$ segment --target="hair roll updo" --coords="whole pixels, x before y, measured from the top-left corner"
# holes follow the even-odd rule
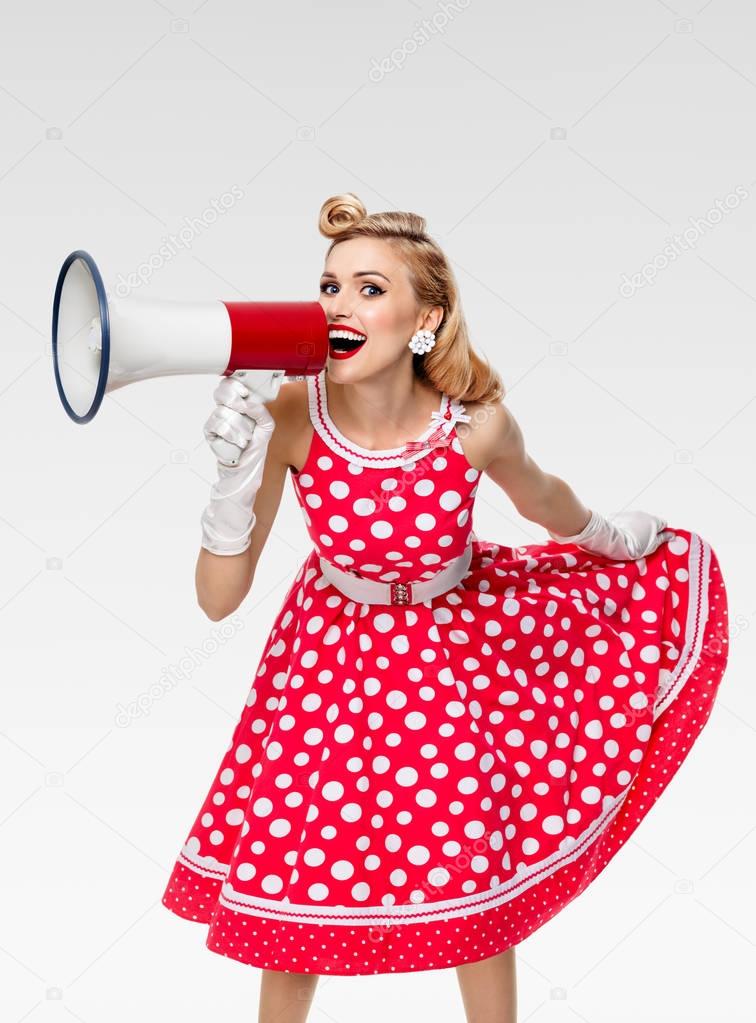
[[[413,354],[413,368],[417,376],[430,382],[437,390],[461,401],[489,403],[500,401],[506,392],[501,377],[472,346],[462,309],[456,279],[442,250],[426,231],[426,220],[415,212],[389,211],[369,214],[358,196],[350,192],[330,197],[322,204],[319,221],[319,233],[332,240],[326,254],[326,258],[337,243],[357,237],[370,237],[388,241],[405,261],[418,304],[425,306],[441,306],[445,312],[435,332],[436,342],[432,349],[423,355]]]

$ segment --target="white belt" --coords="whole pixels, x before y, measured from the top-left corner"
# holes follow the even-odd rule
[[[326,579],[348,597],[358,602],[378,604],[411,604],[423,602],[448,591],[458,584],[467,572],[472,557],[472,546],[470,543],[463,553],[430,579],[407,582],[385,582],[359,577],[343,570],[323,557],[319,559],[322,572]]]

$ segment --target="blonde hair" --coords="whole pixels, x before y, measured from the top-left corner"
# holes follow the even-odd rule
[[[462,309],[456,280],[446,257],[436,242],[426,234],[426,220],[416,213],[397,211],[380,212],[368,215],[362,201],[353,192],[331,196],[322,204],[319,221],[319,233],[334,240],[326,252],[326,258],[337,243],[357,237],[371,237],[388,241],[406,262],[411,283],[418,301],[422,305],[443,307],[443,316],[435,331],[436,343],[425,355],[413,355],[413,368],[417,376],[430,382],[437,390],[461,401],[489,403],[500,401],[505,392],[501,377],[472,346]]]

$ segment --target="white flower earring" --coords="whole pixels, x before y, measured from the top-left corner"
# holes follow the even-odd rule
[[[408,344],[409,348],[416,354],[424,354],[430,350],[436,343],[435,334],[429,330],[420,330],[414,334]]]

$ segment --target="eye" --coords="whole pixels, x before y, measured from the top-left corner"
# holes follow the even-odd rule
[[[328,294],[335,294],[327,290],[329,288],[338,286],[332,283],[322,283],[320,286],[320,292]],[[382,289],[376,285],[372,284],[366,284],[362,287],[372,288],[379,295],[384,294],[384,289]],[[368,297],[377,297],[375,294]]]

